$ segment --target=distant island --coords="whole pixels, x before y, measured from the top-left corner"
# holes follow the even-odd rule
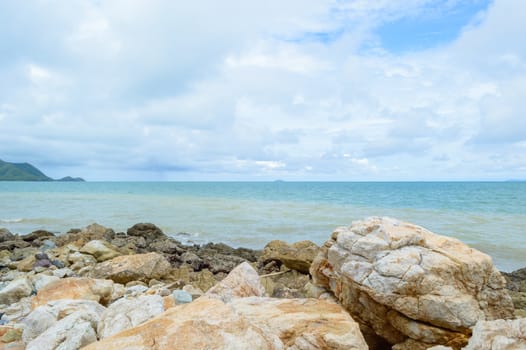
[[[72,178],[74,177],[67,176],[61,179],[56,180],[49,177],[32,165],[28,163],[13,163],[7,162],[0,160],[0,181],[64,181],[81,182],[86,181],[79,177]]]

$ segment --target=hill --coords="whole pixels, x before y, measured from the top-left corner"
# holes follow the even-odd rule
[[[49,177],[32,165],[28,163],[13,163],[7,162],[0,160],[0,181],[55,181],[55,180]],[[73,178],[69,176],[56,181],[84,181],[83,179],[79,178]]]

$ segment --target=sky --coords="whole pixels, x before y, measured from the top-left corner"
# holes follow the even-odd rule
[[[197,0],[193,1],[127,0],[90,1],[8,0],[0,1],[0,160],[32,163],[51,177],[80,176],[92,181],[190,181],[213,180],[368,181],[501,180],[526,178],[526,30],[526,2],[513,0],[264,0]]]

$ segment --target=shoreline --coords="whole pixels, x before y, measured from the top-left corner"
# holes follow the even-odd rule
[[[323,245],[319,246],[309,241],[302,241],[291,244],[277,240],[270,241],[263,249],[234,248],[222,243],[209,243],[201,245],[185,245],[167,235],[154,224],[144,223],[135,224],[125,232],[116,232],[110,228],[95,224],[59,235],[43,230],[38,230],[25,235],[15,235],[5,229],[0,229],[0,304],[4,304],[0,316],[0,331],[13,332],[12,342],[31,350],[34,342],[53,335],[29,330],[28,317],[42,323],[41,316],[34,314],[41,307],[60,307],[55,302],[47,301],[48,298],[95,298],[99,316],[90,322],[107,325],[115,322],[103,319],[115,303],[117,315],[125,310],[119,305],[149,298],[161,303],[151,317],[164,315],[185,304],[209,294],[211,290],[223,289],[221,299],[228,304],[233,292],[229,288],[239,285],[244,292],[258,290],[257,295],[247,294],[242,297],[258,297],[259,302],[265,304],[293,302],[296,308],[301,308],[307,300],[329,301],[338,305],[338,312],[347,312],[359,323],[362,334],[357,333],[353,341],[363,336],[370,349],[384,349],[385,344],[409,344],[407,349],[419,349],[411,332],[394,331],[382,332],[391,325],[380,326],[368,323],[368,315],[385,309],[387,305],[379,305],[380,297],[369,300],[370,311],[353,308],[356,301],[347,299],[359,290],[343,292],[341,288],[354,288],[361,285],[346,279],[328,282],[342,274],[364,273],[365,259],[376,259],[371,253],[377,249],[389,249],[378,255],[374,266],[386,276],[379,275],[375,294],[390,286],[388,275],[397,275],[398,263],[406,272],[405,264],[412,264],[412,249],[422,249],[420,254],[429,254],[430,274],[440,273],[435,278],[447,278],[438,284],[467,285],[493,280],[490,304],[485,299],[484,293],[471,295],[468,287],[458,298],[480,298],[481,312],[485,312],[488,319],[501,318],[512,319],[526,317],[526,267],[510,273],[491,272],[485,255],[447,237],[436,235],[420,227],[388,218],[370,218],[355,223],[349,228],[339,227]],[[384,237],[391,235],[392,243],[382,247],[364,235],[357,261],[351,263],[360,269],[336,273],[337,269],[346,268],[331,254],[327,255],[328,249],[337,248],[345,259],[354,253],[345,252],[346,245],[334,238],[345,235],[353,239],[359,239],[362,232],[372,232],[380,227],[386,231],[379,236]],[[437,313],[438,321],[426,320],[422,327],[434,326],[423,333],[448,334],[446,343],[428,338],[425,344],[447,344],[456,350],[467,344],[472,329],[446,326]],[[450,274],[456,263],[450,266],[440,260],[450,255],[464,260],[467,270],[461,274]],[[89,339],[96,349],[110,341],[107,331],[95,328]],[[449,252],[437,261],[433,245],[448,242]],[[380,258],[386,254],[399,257],[384,266]],[[235,282],[226,282],[240,268],[244,271]],[[496,304],[496,310],[485,310],[485,306]],[[445,304],[455,301],[454,297],[446,296]],[[332,308],[325,305],[328,317],[333,317],[328,310]],[[134,304],[133,309],[138,310],[144,306]],[[232,283],[227,287],[216,287],[224,283]],[[461,278],[459,283],[448,278]],[[116,326],[111,332],[124,329]],[[371,291],[370,286],[360,292]],[[399,250],[400,243],[407,248]],[[407,272],[399,276],[406,279]],[[4,339],[0,336],[0,349]],[[402,225],[406,231],[398,231]],[[136,332],[141,335],[140,326]],[[423,238],[427,243],[419,243]],[[244,283],[252,283],[250,288]]]

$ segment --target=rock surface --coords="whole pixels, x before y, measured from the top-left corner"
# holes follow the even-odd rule
[[[114,296],[114,282],[110,280],[83,278],[65,278],[48,284],[39,290],[33,301],[33,308],[44,305],[53,300],[70,299],[75,299],[92,300],[106,306]]]
[[[108,337],[119,332],[136,326],[160,314],[165,311],[162,297],[158,295],[145,295],[135,298],[121,298],[110,305],[103,313],[97,328],[97,332],[100,339]]]
[[[91,277],[98,278],[110,279],[118,283],[125,284],[131,281],[139,281],[148,282],[152,279],[161,279],[166,276],[171,272],[171,264],[160,254],[152,252],[152,253],[132,255],[120,256],[96,265],[91,272]]]
[[[296,270],[305,274],[308,274],[312,262],[319,252],[320,248],[313,242],[306,240],[294,243],[292,245],[280,240],[275,240],[268,243],[265,247],[258,261],[261,267],[267,264],[271,261],[278,261],[291,269]]]
[[[472,327],[480,320],[490,320],[513,317],[513,306],[505,288],[505,281],[493,265],[490,257],[469,247],[455,239],[433,234],[421,227],[389,218],[375,218],[354,222],[350,228],[338,228],[325,244],[323,250],[311,265],[311,273],[316,283],[332,291],[340,301],[361,324],[363,330],[372,330],[391,344],[401,344],[408,342],[428,347],[441,344],[459,348],[467,343]]]
[[[479,321],[473,329],[473,334],[464,350],[515,350],[526,349],[526,318],[520,318],[522,319],[510,320]]]
[[[231,271],[228,276],[206,292],[205,295],[210,298],[214,298],[219,299],[225,302],[228,302],[234,298],[238,298],[252,296],[263,296],[265,292],[258,275],[254,268],[248,263],[244,262]]]
[[[6,286],[0,290],[0,305],[6,305],[11,304],[17,302],[24,297],[30,296],[33,290],[33,286],[29,279],[30,278],[22,277],[12,281]]]
[[[113,246],[109,243],[105,241],[101,240],[92,240],[87,243],[80,249],[80,253],[90,254],[99,262],[105,261],[116,257],[122,255],[121,253],[117,251],[117,248]]]

